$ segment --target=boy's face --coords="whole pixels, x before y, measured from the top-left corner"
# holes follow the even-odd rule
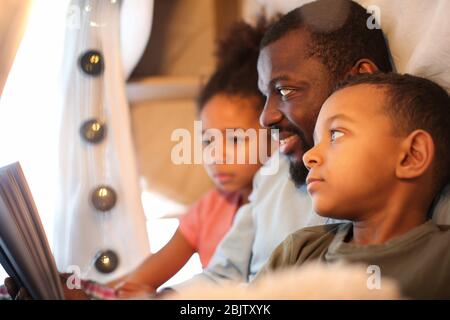
[[[377,211],[385,205],[385,200],[390,195],[394,184],[396,163],[398,161],[402,138],[394,134],[393,127],[389,118],[382,110],[385,99],[385,95],[382,90],[370,85],[359,85],[339,90],[326,100],[321,110],[315,127],[314,136],[315,146],[304,155],[303,160],[309,171],[307,182],[308,191],[312,197],[314,208],[318,214],[329,217],[357,221],[372,213]]]

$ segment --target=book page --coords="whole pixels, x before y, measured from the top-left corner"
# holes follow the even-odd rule
[[[0,169],[0,232],[1,262],[8,273],[14,275],[21,284],[26,287],[32,297],[38,299],[63,299],[64,295],[55,262],[50,250],[44,230],[29,188],[19,164],[15,163]]]

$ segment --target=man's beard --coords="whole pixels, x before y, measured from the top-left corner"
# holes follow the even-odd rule
[[[294,183],[294,185],[298,188],[305,184],[308,173],[308,169],[304,165],[302,159],[294,159],[297,158],[293,155],[287,155],[289,162],[289,167],[290,177]],[[301,147],[304,153],[313,147],[307,140],[305,135],[303,131],[293,125],[289,125],[282,128],[279,126],[274,126],[270,129],[277,129],[286,132],[290,132],[298,136],[300,140]]]
[[[298,160],[292,157],[289,161],[289,170],[291,178],[297,188],[299,188],[305,184],[306,180],[309,170],[305,166],[301,158]],[[313,147],[307,141],[305,136],[302,131],[295,129],[293,131],[300,137],[301,145],[304,154]]]
[[[296,187],[298,188],[305,184],[307,175],[308,175],[308,170],[304,165],[302,161],[294,161],[290,160],[289,163],[289,168],[290,176]]]

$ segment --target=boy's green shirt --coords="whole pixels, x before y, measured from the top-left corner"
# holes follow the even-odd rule
[[[429,221],[405,234],[380,245],[372,245],[360,246],[344,242],[352,231],[352,223],[345,223],[304,228],[290,235],[276,248],[271,257],[258,276],[266,272],[294,265],[301,265],[307,262],[320,261],[326,263],[345,262],[379,266],[381,273],[381,284],[383,277],[388,277],[396,281],[404,298],[421,299],[450,299],[450,226],[441,226]]]

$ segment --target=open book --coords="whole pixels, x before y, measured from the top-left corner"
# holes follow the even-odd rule
[[[27,289],[33,299],[63,299],[64,295],[56,265],[52,254],[36,207],[24,175],[19,163],[13,164],[0,168],[0,263],[9,275],[15,279],[21,286]]]

